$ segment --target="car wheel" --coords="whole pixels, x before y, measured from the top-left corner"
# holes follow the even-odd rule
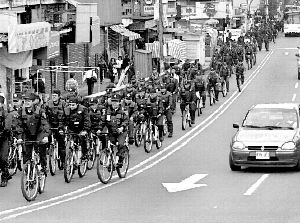
[[[232,158],[231,154],[229,154],[229,164],[232,171],[240,171],[241,170],[241,166],[238,166],[234,164]]]
[[[297,164],[294,168],[296,171],[300,171],[300,159]]]

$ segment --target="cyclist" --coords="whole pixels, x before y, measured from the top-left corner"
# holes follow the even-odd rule
[[[123,105],[124,111],[127,115],[129,118],[128,132],[129,140],[129,144],[131,144],[131,146],[134,142],[134,122],[136,115],[137,110],[137,106],[135,102],[135,96],[132,90],[132,88],[127,88],[126,94],[123,100]]]
[[[118,149],[117,156],[119,157],[117,166],[122,166],[123,161],[124,157],[123,154],[126,149],[125,143],[127,135],[129,119],[128,116],[123,110],[120,103],[121,97],[118,93],[113,94],[113,95],[111,99],[111,104],[108,109],[107,113],[106,122],[109,131],[109,135],[110,141],[114,144],[118,143]]]
[[[245,68],[243,64],[243,62],[239,62],[237,67],[236,70],[236,75],[237,83],[239,78],[241,79],[241,84],[245,83],[244,82],[244,76]]]
[[[11,113],[7,114],[7,112],[4,107],[5,99],[3,96],[0,96],[0,170],[2,173],[1,178],[1,182],[0,187],[6,187],[9,179],[11,179],[11,177],[9,174],[8,167],[9,145],[9,140],[11,136],[11,132],[12,130],[17,131],[19,131],[18,135],[22,134],[19,130],[19,125],[17,113]]]
[[[195,117],[196,103],[195,105],[196,100],[196,96],[194,91],[192,91],[191,87],[191,83],[189,80],[184,83],[184,88],[180,91],[181,103],[180,105],[182,116],[183,114],[184,109],[185,111],[186,105],[189,105],[189,110],[191,118],[191,123],[194,124],[195,124]]]
[[[168,85],[167,83],[166,89],[167,87],[167,91],[171,93],[171,98],[172,96],[171,101],[172,99],[171,110],[173,114],[174,114],[176,110],[176,95],[178,91],[178,81],[179,80],[175,79],[174,75],[175,73],[175,69],[173,74],[172,72],[169,77],[170,77],[170,81]]]
[[[218,83],[220,78],[219,76],[213,68],[211,68],[211,70],[209,74],[207,79],[208,81],[208,90],[210,94],[210,89],[213,88],[215,93],[215,100],[218,101],[218,98],[219,92],[217,88],[217,83]]]
[[[91,125],[90,121],[90,117],[88,111],[88,109],[82,105],[79,104],[78,99],[78,98],[74,96],[69,99],[69,106],[66,110],[66,129],[69,130],[74,133],[78,134],[79,136],[80,145],[82,146],[82,159],[86,159],[87,149],[87,135],[90,130]]]
[[[65,115],[65,109],[66,105],[64,100],[62,100],[60,96],[61,94],[60,90],[53,90],[52,97],[52,99],[47,102],[45,106],[45,110],[48,120],[49,124],[51,128],[57,128],[57,130],[53,131],[56,139],[58,143],[58,149],[59,157],[61,158],[62,164],[65,160],[65,147],[64,136],[58,132],[60,131],[58,130],[63,130],[64,129]],[[51,139],[48,140],[51,142]]]
[[[250,44],[251,43],[248,43],[246,44],[245,57],[248,64],[248,70],[252,68],[252,62],[253,50]],[[250,67],[249,65],[250,62]]]
[[[173,129],[172,114],[171,109],[172,101],[172,97],[171,93],[167,91],[166,87],[163,83],[161,86],[160,93],[158,96],[161,104],[162,104],[163,108],[163,113],[166,117],[168,126],[168,130],[169,134],[168,137],[172,137],[173,135]],[[158,120],[158,125],[163,125],[163,118],[161,115]]]
[[[47,176],[47,164],[46,151],[49,137],[50,133],[50,127],[46,115],[45,111],[38,105],[34,105],[34,101],[40,97],[33,93],[27,93],[24,97],[25,102],[23,107],[21,112],[20,110],[21,115],[22,133],[24,133],[24,140],[33,141],[39,141],[39,146],[40,162],[42,167],[42,171]],[[31,159],[31,152],[33,145],[29,144],[25,146],[24,161],[25,163]]]
[[[159,125],[158,120],[160,116],[163,112],[163,108],[161,103],[158,98],[158,94],[153,88],[150,93],[149,99],[148,99],[146,111],[147,111],[146,116],[149,116],[153,124],[157,125],[159,134],[159,140],[162,142],[164,140],[163,135],[163,126],[161,122]]]
[[[206,83],[204,77],[201,75],[197,75],[199,76],[196,76],[194,83],[194,89],[197,97],[200,98],[201,95],[202,98],[203,107],[205,108],[206,96]]]
[[[228,93],[229,91],[229,80],[230,72],[230,68],[228,68],[226,62],[224,62],[222,67],[220,71],[220,77],[224,79],[226,83],[226,87]]]

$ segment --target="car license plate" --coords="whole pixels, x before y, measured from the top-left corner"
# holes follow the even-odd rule
[[[270,159],[270,155],[269,152],[256,152],[256,159]]]

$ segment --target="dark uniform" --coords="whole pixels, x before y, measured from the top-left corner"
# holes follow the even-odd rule
[[[20,124],[18,116],[18,112],[14,111],[10,113],[7,113],[4,108],[4,97],[0,95],[0,102],[3,106],[0,106],[0,171],[2,172],[1,179],[1,187],[6,187],[7,185],[8,180],[11,179],[8,169],[9,144],[10,137],[13,135],[20,138],[21,131],[19,126]]]
[[[242,62],[240,62],[237,67],[236,70],[236,78],[238,82],[238,78],[241,78],[241,82],[243,85],[244,81],[244,74],[245,68]]]
[[[120,105],[119,106],[118,108],[113,108],[112,104],[108,109],[107,114],[107,118],[106,122],[109,132],[109,137],[111,142],[115,144],[118,142],[118,150],[117,154],[120,158],[118,163],[122,163],[124,150],[126,150],[126,146],[125,146],[128,130],[129,118]],[[112,97],[112,101],[116,101],[120,102],[121,96],[115,93]],[[122,132],[119,131],[119,128],[123,128]]]
[[[76,109],[72,110],[69,106],[66,110],[66,125],[71,132],[78,134],[82,134],[84,131],[89,132],[91,126],[90,121],[90,117],[87,108],[83,106],[78,104],[78,99],[75,97],[73,97],[69,99],[69,103],[76,103],[77,105]],[[82,154],[84,158],[87,152],[87,136],[85,135],[80,135],[80,140],[82,148]]]
[[[20,112],[22,132],[24,135],[25,144],[27,140],[28,141],[39,141],[39,147],[40,161],[43,171],[46,172],[47,162],[46,156],[47,142],[42,142],[42,140],[49,137],[50,133],[50,127],[46,115],[45,110],[38,105],[33,105],[30,109],[24,106]],[[31,153],[33,145],[31,144],[26,144],[25,146],[24,163],[31,159]],[[39,97],[33,93],[29,94],[26,94],[25,98],[27,98],[32,101],[36,100]]]
[[[60,134],[59,135],[59,130],[64,130],[64,126],[66,117],[65,112],[66,105],[65,101],[60,98],[59,98],[57,102],[55,102],[52,100],[48,101],[45,106],[45,111],[51,128],[58,129],[56,130],[52,130],[56,139],[58,143],[58,150],[59,156],[61,159],[61,161],[64,161],[65,157],[65,147],[64,136]],[[61,91],[57,90],[59,91],[53,91],[53,93],[57,93],[59,96]],[[51,138],[50,141],[51,143]]]
[[[169,137],[172,137],[173,135],[173,129],[172,114],[171,110],[172,100],[172,96],[170,92],[166,91],[166,88],[163,84],[161,87],[161,91],[159,95],[159,99],[161,104],[162,104],[163,108],[163,113],[166,117],[168,126]],[[158,120],[158,125],[163,125],[163,118],[161,115]]]
[[[191,87],[190,83],[186,83],[184,86],[184,87],[180,92],[181,101],[180,106],[182,115],[186,107],[186,105],[189,105],[189,110],[191,118],[191,123],[193,124],[195,123],[195,119],[196,101],[196,96],[194,91],[192,91],[190,87]]]

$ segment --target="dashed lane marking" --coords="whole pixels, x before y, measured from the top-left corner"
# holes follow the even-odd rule
[[[294,102],[296,98],[296,94],[294,93],[292,98],[292,102]]]
[[[265,179],[269,177],[269,174],[264,174],[243,194],[246,196],[251,196],[263,182]]]

